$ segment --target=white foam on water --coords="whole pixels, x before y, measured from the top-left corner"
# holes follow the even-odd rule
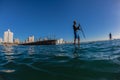
[[[6,70],[0,70],[0,72],[8,73],[12,73],[16,71],[14,70],[10,70],[4,69]]]

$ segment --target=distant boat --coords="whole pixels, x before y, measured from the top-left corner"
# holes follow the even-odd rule
[[[7,46],[15,46],[19,44],[11,43],[3,43],[0,45]]]
[[[24,43],[18,44],[21,45],[56,45],[57,41],[58,40],[44,40],[42,41],[38,41],[34,42]]]

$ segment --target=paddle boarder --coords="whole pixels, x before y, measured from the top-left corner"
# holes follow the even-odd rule
[[[78,44],[80,47],[80,37],[78,31],[79,29],[80,31],[80,26],[77,26],[77,25],[76,21],[73,21],[73,25],[74,35],[74,45],[76,45],[76,40],[78,40]]]
[[[109,34],[109,38],[111,41],[112,38],[112,34],[110,32]]]

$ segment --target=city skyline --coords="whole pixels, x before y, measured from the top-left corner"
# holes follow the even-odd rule
[[[73,27],[72,29],[73,21],[76,20],[78,25],[80,23],[81,24],[86,36],[86,38],[85,40],[81,34],[81,41],[86,41],[101,40],[108,39],[108,34],[111,32],[113,36],[113,38],[120,38],[120,30],[119,32],[120,26],[119,28],[120,24],[119,22],[120,18],[119,10],[120,12],[120,1],[118,0],[59,0],[51,0],[53,1],[45,0],[39,0],[41,1],[35,0],[30,0],[32,1],[26,0],[11,0],[13,1],[7,0],[3,0],[5,1],[0,1],[0,12],[1,10],[0,17],[0,37],[3,37],[3,32],[8,29],[11,29],[15,34],[14,36],[18,38],[23,41],[28,37],[28,36],[33,35],[37,38],[43,37],[51,35],[55,35],[58,38],[63,38],[67,41],[73,41],[74,36],[73,35]]]
[[[31,36],[30,34],[25,40],[21,41],[20,40],[19,38],[15,38],[13,35],[15,34],[9,29],[6,31],[4,31],[3,37],[4,38],[0,37],[0,43],[14,43],[12,44],[16,43],[14,44],[25,43],[30,43],[40,41],[52,40],[56,40],[54,39],[56,38],[51,38],[47,36],[47,37],[42,38],[38,38],[38,39],[34,37],[34,35]],[[56,39],[58,41],[56,43],[60,44],[64,43],[64,39],[62,38],[58,39]]]

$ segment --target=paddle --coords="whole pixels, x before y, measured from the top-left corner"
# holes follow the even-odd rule
[[[84,38],[86,39],[84,32],[81,25],[79,23],[78,27],[79,26]]]

